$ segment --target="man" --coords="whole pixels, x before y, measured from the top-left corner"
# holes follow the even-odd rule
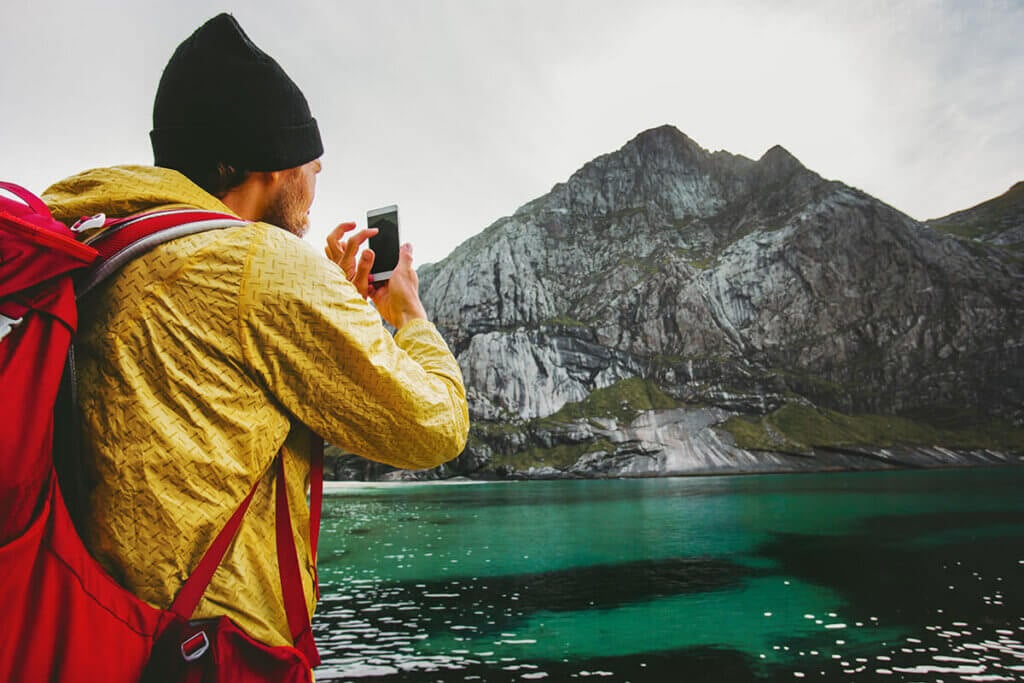
[[[308,539],[309,446],[312,432],[347,450],[401,468],[430,468],[459,454],[469,431],[465,392],[457,363],[422,309],[410,245],[404,245],[394,277],[380,288],[368,281],[372,252],[356,253],[370,231],[352,232],[353,224],[341,224],[328,239],[328,260],[297,238],[306,231],[322,150],[318,127],[300,90],[274,60],[257,48],[231,16],[222,14],[203,25],[177,49],[164,71],[155,100],[152,140],[157,166],[93,169],[52,186],[44,197],[56,217],[68,223],[101,212],[113,217],[181,205],[231,213],[251,224],[183,237],[158,247],[130,263],[82,302],[76,348],[87,468],[94,480],[84,527],[85,542],[115,578],[152,606],[167,607],[215,536],[259,479],[255,496],[232,545],[196,611],[196,619],[226,614],[257,640],[269,645],[292,644],[276,564],[273,460],[282,451],[295,541],[310,613],[314,605],[314,563]],[[393,336],[382,326],[381,317],[398,330]]]

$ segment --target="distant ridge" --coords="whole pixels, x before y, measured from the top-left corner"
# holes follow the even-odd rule
[[[1024,246],[1024,180],[1016,183],[1004,194],[965,210],[954,213],[942,218],[926,221],[929,226],[952,234],[999,245],[1015,246],[1019,252]]]

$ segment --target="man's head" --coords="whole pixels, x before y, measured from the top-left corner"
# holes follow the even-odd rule
[[[164,70],[155,99],[151,137],[156,165],[178,170],[212,194],[222,197],[254,172],[282,172],[293,175],[296,182],[309,171],[310,164],[322,155],[323,149],[318,128],[302,92],[276,61],[253,44],[232,15],[220,14],[203,25],[177,48]],[[296,233],[291,225],[280,225]]]

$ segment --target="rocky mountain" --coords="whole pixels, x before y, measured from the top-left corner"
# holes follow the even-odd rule
[[[1024,181],[1017,183],[1004,194],[969,209],[927,222],[929,226],[955,235],[995,245],[1004,246],[1019,252],[1024,251]]]
[[[726,152],[709,152],[675,128],[667,126],[643,132],[617,151],[584,164],[571,178],[459,246],[447,259],[420,269],[422,299],[463,366],[474,424],[466,453],[439,471],[414,476],[577,476],[845,468],[1016,461],[1024,457],[1024,236],[1024,182],[992,202],[923,224],[855,188],[822,178],[777,145],[756,161]],[[341,459],[337,469],[352,477],[353,462]]]

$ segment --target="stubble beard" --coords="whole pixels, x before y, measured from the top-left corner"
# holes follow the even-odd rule
[[[309,206],[298,183],[289,183],[283,186],[267,208],[262,218],[263,221],[277,226],[301,238],[308,232],[310,225],[308,212]]]

